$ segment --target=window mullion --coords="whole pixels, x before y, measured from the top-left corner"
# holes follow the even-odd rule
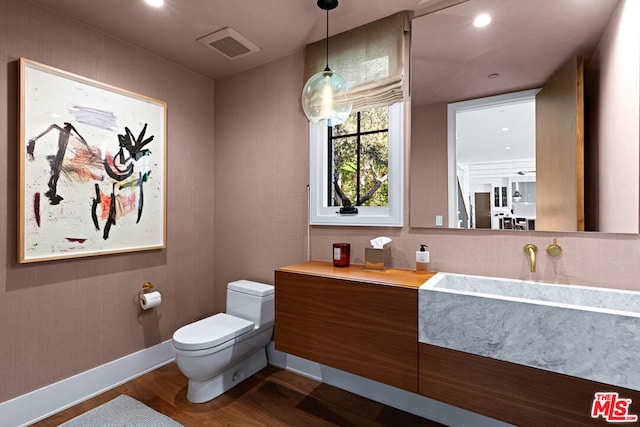
[[[384,133],[388,132],[388,128],[382,128],[384,129],[379,129],[368,131],[360,132],[360,135],[364,136],[373,134]],[[342,138],[355,137],[359,134],[356,132],[357,133],[346,134],[342,134],[335,138]]]
[[[334,159],[333,136],[333,129],[330,125],[328,128],[328,136],[327,140],[328,148],[328,154],[327,171],[328,169],[327,178],[327,183],[328,187],[327,195],[328,199],[327,202],[327,206],[333,206],[334,192],[333,178],[334,174]]]
[[[359,110],[357,113],[357,126],[356,149],[356,170],[357,174],[356,189],[356,199],[354,205],[359,206],[361,197],[360,193],[361,191],[360,187],[361,169],[361,113]]]

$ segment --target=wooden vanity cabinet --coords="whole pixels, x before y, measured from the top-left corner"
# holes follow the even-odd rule
[[[419,370],[419,393],[424,396],[519,426],[553,426],[574,427],[592,425],[612,425],[602,417],[593,418],[591,412],[596,392],[615,392],[619,394],[620,399],[631,399],[630,414],[639,415],[640,392],[534,368],[422,343],[419,346],[420,355]]]
[[[418,331],[417,308],[418,288],[429,276],[406,270],[371,271],[355,265],[345,268],[334,268],[330,262],[314,261],[278,269],[275,273],[275,323],[274,340],[276,349],[291,354],[409,391],[418,393]]]
[[[388,269],[382,272],[367,270],[360,266],[333,268],[332,263],[315,261],[282,268],[275,271],[275,346],[278,350],[409,391],[449,404],[520,426],[558,426],[611,425],[602,417],[592,418],[591,411],[596,392],[617,392],[622,399],[631,399],[630,414],[640,416],[640,392],[418,342],[418,288],[433,274],[418,274],[412,271]]]

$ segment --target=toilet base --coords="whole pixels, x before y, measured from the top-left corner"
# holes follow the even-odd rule
[[[262,369],[267,366],[266,349],[262,348],[245,359],[227,369],[217,376],[207,381],[197,381],[189,380],[187,395],[187,400],[193,403],[203,403],[209,401],[222,394],[245,379],[253,375]]]

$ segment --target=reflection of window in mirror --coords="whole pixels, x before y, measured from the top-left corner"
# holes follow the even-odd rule
[[[402,212],[403,188],[402,184],[403,128],[403,102],[390,105],[352,113],[345,123],[331,128],[310,124],[310,186],[311,198],[310,224],[315,225],[379,225],[402,226]],[[357,209],[357,213],[349,213],[349,207]]]
[[[514,216],[514,208],[522,209],[522,196],[512,184],[526,181],[535,184],[536,153],[535,142],[535,96],[538,90],[533,90],[455,103],[448,105],[449,183],[449,221],[450,227],[466,228],[464,218],[470,217],[469,226],[496,229],[501,229],[501,218],[509,218]],[[527,202],[527,220],[535,222],[535,193]],[[493,204],[487,205],[482,194],[493,194]]]

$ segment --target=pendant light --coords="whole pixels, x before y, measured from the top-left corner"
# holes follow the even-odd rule
[[[338,4],[338,0],[317,0],[318,7],[326,11],[326,66],[324,70],[313,75],[306,83],[303,89],[302,96],[302,103],[305,114],[312,123],[321,124],[328,126],[334,126],[343,123],[348,117],[351,111],[352,105],[349,95],[350,86],[344,78],[330,69],[328,64],[329,46],[329,10],[336,8]]]
[[[521,193],[517,190],[513,193],[512,200],[515,202],[519,202],[521,201],[522,197]]]
[[[514,202],[520,202],[522,199],[522,195],[519,190],[519,183],[517,180],[515,183],[515,190],[512,196],[513,203]],[[521,171],[517,173],[520,174],[524,175],[524,172]]]

